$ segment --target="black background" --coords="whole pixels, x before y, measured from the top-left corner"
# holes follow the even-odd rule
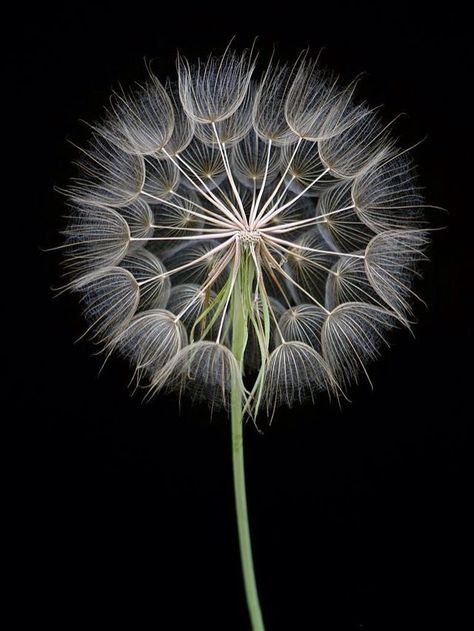
[[[74,297],[53,298],[50,286],[59,283],[59,256],[39,250],[60,243],[56,232],[63,227],[63,199],[52,188],[65,185],[75,151],[66,139],[81,143],[89,133],[78,119],[94,120],[117,80],[125,84],[144,77],[143,58],[155,59],[154,69],[161,77],[173,71],[176,48],[193,58],[210,50],[220,52],[234,34],[238,45],[249,45],[256,34],[264,57],[276,42],[278,55],[288,59],[308,44],[315,53],[324,46],[323,60],[346,80],[363,71],[368,72],[358,92],[373,104],[383,103],[388,120],[400,111],[408,113],[396,128],[405,147],[427,137],[414,151],[429,202],[447,208],[448,214],[433,212],[433,225],[448,227],[433,234],[432,259],[420,289],[429,307],[419,306],[415,340],[406,331],[393,336],[392,350],[371,370],[374,391],[367,384],[353,389],[342,411],[326,402],[278,412],[271,427],[261,418],[262,436],[249,423],[245,432],[249,506],[257,576],[267,631],[326,629],[457,629],[466,606],[467,509],[470,501],[467,486],[468,379],[472,363],[468,326],[472,273],[471,260],[472,162],[469,151],[472,105],[466,17],[449,2],[446,12],[416,10],[398,3],[375,9],[337,5],[307,9],[303,5],[259,6],[265,17],[237,3],[189,8],[177,2],[166,7],[157,3],[84,5],[21,11],[3,28],[13,35],[7,58],[14,75],[6,97],[14,107],[14,119],[3,119],[4,132],[14,137],[5,148],[15,168],[2,188],[13,193],[4,215],[13,218],[7,273],[18,293],[6,303],[12,323],[4,329],[5,343],[14,340],[6,422],[18,431],[14,462],[8,470],[6,485],[13,490],[15,539],[8,543],[15,560],[11,582],[20,598],[16,613],[18,623],[28,616],[55,629],[121,625],[134,628],[248,630],[234,520],[228,420],[216,414],[210,422],[207,410],[161,396],[146,406],[128,392],[128,366],[114,359],[98,377],[101,360],[87,341],[74,342],[84,329]]]

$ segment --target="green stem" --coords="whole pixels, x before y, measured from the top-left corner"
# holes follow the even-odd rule
[[[248,517],[245,480],[243,444],[243,417],[242,394],[240,384],[235,383],[232,387],[231,398],[231,417],[233,468],[235,500],[240,551],[245,590],[248,608],[253,631],[264,631],[264,625],[258,597],[252,554]],[[232,330],[232,350],[238,362],[242,365],[246,342],[248,314],[242,292],[245,288],[246,265],[244,264],[237,280],[233,297]]]

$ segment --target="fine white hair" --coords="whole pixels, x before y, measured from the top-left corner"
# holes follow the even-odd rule
[[[229,404],[231,393],[238,388],[246,412],[254,415],[262,403],[270,415],[279,404],[292,405],[325,392],[339,394],[364,375],[368,378],[368,364],[379,356],[392,328],[413,323],[414,284],[429,241],[423,213],[425,207],[411,156],[397,145],[379,111],[354,98],[358,80],[346,85],[305,51],[293,64],[272,59],[258,74],[255,50],[240,52],[230,49],[194,63],[179,55],[176,78],[161,81],[149,70],[146,82],[113,93],[102,120],[93,125],[91,138],[77,161],[78,172],[68,189],[70,211],[63,244],[68,287],[79,294],[91,337],[108,353],[116,352],[131,361],[137,381],[148,383],[150,395],[172,388],[215,406]],[[235,356],[236,329],[242,344]]]

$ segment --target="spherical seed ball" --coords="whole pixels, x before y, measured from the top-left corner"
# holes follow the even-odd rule
[[[423,221],[424,206],[411,157],[398,148],[379,112],[354,97],[357,80],[346,86],[306,53],[295,63],[274,60],[259,68],[254,51],[227,51],[194,64],[180,55],[175,78],[160,80],[150,72],[145,82],[113,94],[102,120],[92,126],[94,131],[77,164],[78,173],[69,186],[70,219],[65,232],[65,271],[70,277],[69,287],[78,293],[93,341],[130,359],[138,379],[146,381],[151,393],[172,388],[213,405],[228,405],[231,391],[238,389],[246,411],[255,414],[263,401],[269,414],[281,403],[290,405],[323,392],[339,392],[368,373],[367,364],[378,356],[392,328],[413,322],[414,285],[429,241]]]

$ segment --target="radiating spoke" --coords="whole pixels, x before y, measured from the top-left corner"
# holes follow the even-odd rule
[[[323,310],[325,313],[329,314],[329,311],[320,302],[316,300],[312,294],[305,289],[298,283],[286,272],[284,270],[278,262],[273,256],[265,244],[263,244],[269,259],[274,265],[279,274],[285,278],[301,291]]]
[[[291,248],[295,248],[300,250],[307,251],[319,254],[330,255],[338,257],[346,257],[350,258],[365,259],[364,255],[351,253],[347,253],[331,250],[327,250],[317,249],[302,245],[295,242],[287,241],[273,236],[266,233],[263,237],[264,241],[269,241],[273,244],[281,244]]]

